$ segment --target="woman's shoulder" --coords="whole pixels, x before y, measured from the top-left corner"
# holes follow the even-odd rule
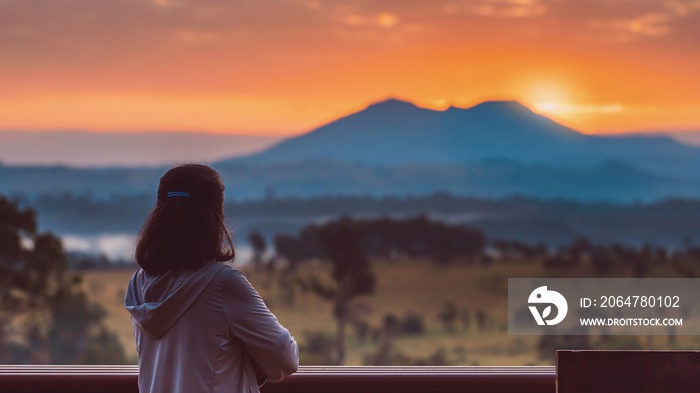
[[[219,262],[211,262],[214,263],[219,263],[224,266],[220,272],[226,276],[245,277],[245,274],[239,269],[233,266],[229,263]]]
[[[224,282],[225,287],[229,289],[236,289],[240,290],[249,291],[252,287],[252,286],[246,277],[243,271],[229,264],[225,264],[221,271],[221,275]]]

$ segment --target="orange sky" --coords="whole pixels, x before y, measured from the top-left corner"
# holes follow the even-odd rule
[[[305,0],[151,0],[0,0],[0,130],[187,131],[285,135],[303,132],[379,100],[395,97],[440,110],[452,105],[467,107],[486,99],[517,99],[534,109],[583,132],[613,132],[637,130],[700,130],[700,0],[401,0],[383,1]]]

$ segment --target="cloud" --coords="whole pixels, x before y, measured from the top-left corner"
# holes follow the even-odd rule
[[[603,41],[621,43],[641,42],[653,40],[665,44],[690,46],[697,42],[700,28],[700,0],[597,0],[585,1],[563,0],[548,0],[550,16],[566,35],[575,32],[580,41],[598,43]]]
[[[468,1],[449,2],[441,7],[442,11],[448,14],[454,14],[463,13],[486,17],[511,18],[523,18],[537,16],[545,14],[549,8],[542,0],[472,0]]]
[[[356,27],[377,27],[390,28],[395,26],[399,23],[399,19],[397,15],[389,12],[382,12],[375,15],[368,15],[354,12],[339,15],[343,24]]]
[[[666,0],[668,1],[663,1],[663,5],[677,16],[684,16],[689,15],[695,12],[700,11],[700,1],[696,0]]]
[[[697,39],[687,33],[697,30],[700,0],[641,0],[623,1],[601,0],[415,0],[389,1],[341,0],[268,0],[264,2],[249,0],[54,0],[5,0],[0,3],[0,54],[5,62],[19,62],[57,66],[62,62],[93,64],[146,53],[158,55],[164,51],[175,52],[182,49],[172,45],[199,43],[226,42],[230,45],[266,47],[293,42],[310,47],[309,41],[318,42],[335,38],[351,40],[358,35],[379,39],[400,36],[408,43],[414,40],[459,38],[464,42],[495,39],[516,40],[526,32],[537,32],[536,37],[553,37],[559,40],[577,37],[602,37],[617,41],[669,36],[678,31],[686,35],[685,40]],[[250,33],[243,36],[241,30]],[[345,34],[336,34],[341,29]]]
[[[671,14],[660,12],[646,14],[635,18],[629,19],[599,20],[595,20],[591,22],[591,26],[598,29],[608,30],[613,33],[615,38],[620,41],[629,41],[639,37],[658,37],[670,34],[671,30],[670,22],[673,20]]]
[[[287,0],[291,3],[306,8],[310,10],[317,11],[321,10],[324,6],[323,1],[319,0]]]
[[[376,23],[381,26],[384,27],[389,28],[394,26],[399,22],[399,18],[394,14],[387,12],[383,12],[376,16]]]
[[[158,6],[162,7],[166,7],[172,4],[172,0],[152,0],[152,3]]]

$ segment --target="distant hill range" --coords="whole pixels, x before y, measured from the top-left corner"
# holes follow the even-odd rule
[[[528,165],[541,164],[558,167],[587,168],[612,160],[626,163],[656,174],[696,178],[700,178],[700,173],[693,164],[700,164],[700,148],[686,145],[667,137],[623,136],[594,136],[581,134],[531,110],[516,101],[488,101],[467,109],[451,107],[443,111],[420,108],[408,102],[391,99],[370,106],[364,110],[332,122],[299,137],[288,139],[258,154],[225,161],[230,163],[273,164],[319,160],[327,160],[353,164],[392,166],[402,165],[471,164],[492,160],[506,160]]]
[[[674,196],[700,197],[700,148],[683,144],[666,137],[584,135],[533,112],[519,103],[510,101],[485,102],[467,109],[452,107],[443,111],[420,108],[408,102],[390,99],[330,123],[303,135],[285,140],[257,154],[221,160],[213,163],[227,181],[227,197],[251,199],[291,196],[336,195],[423,195],[439,192],[486,197],[521,195],[542,198],[562,198],[585,201],[596,200],[618,201],[651,200]],[[95,195],[115,193],[153,193],[158,178],[166,168],[104,168],[99,170],[52,167],[26,167],[4,166],[0,168],[0,193],[86,192],[91,189]]]

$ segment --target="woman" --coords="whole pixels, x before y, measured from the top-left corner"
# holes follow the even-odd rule
[[[160,178],[156,206],[146,220],[140,233],[136,250],[136,259],[140,267],[130,279],[124,305],[130,313],[138,352],[139,368],[138,384],[141,393],[257,392],[264,381],[277,382],[296,371],[298,366],[298,348],[294,339],[269,310],[259,295],[240,271],[224,263],[234,258],[235,252],[223,215],[224,187],[217,172],[205,165],[187,164],[172,168]]]

